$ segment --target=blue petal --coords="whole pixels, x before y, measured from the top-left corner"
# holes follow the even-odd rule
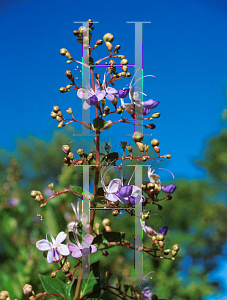
[[[152,109],[158,106],[159,102],[160,101],[157,101],[150,99],[146,101],[143,101],[142,103],[143,107],[150,109]]]
[[[161,234],[165,236],[167,234],[168,230],[168,226],[164,226],[164,227],[159,229],[158,234]]]
[[[176,186],[172,184],[171,184],[167,186],[162,186],[162,188],[161,188],[163,192],[168,193],[166,194],[170,194],[174,193],[177,187],[178,186]]]
[[[119,89],[118,93],[116,93],[116,96],[120,98],[124,98],[128,96],[129,92],[129,89]]]
[[[132,194],[133,188],[133,186],[131,185],[127,185],[129,186],[124,186],[120,188],[119,192],[116,194],[119,195],[121,197],[128,197]]]

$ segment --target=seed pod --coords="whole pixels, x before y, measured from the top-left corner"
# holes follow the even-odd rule
[[[110,66],[112,66],[116,65],[116,62],[114,60],[110,60],[109,63]]]
[[[167,200],[171,200],[172,199],[172,195],[167,195],[166,198],[167,196]]]
[[[60,54],[63,56],[65,56],[66,52],[67,54],[67,49],[63,48],[61,49],[60,50]]]
[[[105,108],[103,109],[105,114],[107,114],[105,115],[109,114],[110,110],[109,106],[105,106],[107,107],[103,107]]]
[[[85,26],[81,26],[78,31],[79,31],[80,34],[85,34],[87,32],[87,28]]]
[[[139,152],[144,152],[145,148],[145,145],[144,144],[140,142],[136,142],[137,145],[139,150],[141,151]]]
[[[71,71],[70,70],[66,70],[65,74],[70,81],[74,82],[74,76],[73,76]]]
[[[126,77],[126,72],[121,72],[121,76],[124,77]]]
[[[117,114],[121,114],[123,112],[121,107],[120,107],[116,110]]]
[[[33,293],[31,292],[33,292],[32,287],[31,285],[27,284],[25,284],[23,288],[23,292],[25,296],[32,296]]]
[[[87,22],[87,25],[89,28],[93,26],[93,22],[90,18]]]
[[[65,87],[68,89],[70,89],[72,86],[72,84],[70,84]]]
[[[149,189],[150,190],[155,188],[155,184],[154,184],[150,182],[150,183],[147,184],[147,189]]]
[[[147,152],[149,150],[150,146],[149,145],[145,145],[145,152]]]
[[[137,142],[141,142],[142,141],[144,137],[142,133],[137,131],[135,131],[132,138],[133,138],[133,139],[135,143]]]
[[[69,269],[67,265],[65,265],[62,267],[62,271],[64,274],[68,274],[69,273]]]
[[[174,244],[172,248],[173,250],[178,251],[179,251],[180,248],[178,244]]]
[[[113,42],[114,38],[114,36],[110,33],[106,33],[103,37],[103,39],[105,43],[108,42]]]
[[[63,117],[63,114],[60,110],[57,114],[57,116]]]
[[[132,145],[127,145],[126,147],[129,152],[132,152]]]
[[[153,139],[151,142],[151,146],[154,147],[159,145],[159,141],[157,139]]]
[[[120,45],[116,45],[115,48],[115,50],[120,50],[121,46]]]
[[[111,224],[111,223],[109,219],[105,218],[104,218],[102,222],[102,224],[104,227],[112,225]]]

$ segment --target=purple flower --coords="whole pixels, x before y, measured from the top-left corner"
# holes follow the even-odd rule
[[[119,191],[120,192],[115,193],[120,197],[127,197],[131,196],[133,188],[133,186],[131,185],[127,185],[129,186],[122,186]]]
[[[126,98],[128,96],[129,92],[129,88],[127,89],[119,89],[118,93],[114,94],[118,97],[121,98]]]
[[[162,186],[162,188],[161,188],[163,192],[168,193],[166,194],[170,194],[174,193],[177,187],[178,186],[176,186],[172,184],[171,184],[167,186]]]
[[[145,287],[142,292],[142,299],[145,300],[151,300],[152,292],[152,291],[149,287]]]
[[[142,114],[144,115],[148,115],[150,113],[150,109],[148,108],[143,107],[143,111]]]
[[[118,94],[117,93],[117,90],[111,87],[107,87],[106,90],[106,98],[111,101],[115,100],[114,99],[114,95]]]
[[[97,247],[93,245],[91,245],[94,239],[93,235],[87,234],[84,238],[82,242],[82,244],[80,244],[76,234],[77,242],[78,246],[72,243],[67,243],[68,249],[72,252],[72,256],[76,258],[78,258],[84,255],[84,256],[88,256],[92,253],[96,252],[97,251]]]
[[[158,234],[161,234],[165,236],[167,234],[168,230],[168,226],[164,226],[164,227],[159,229]]]
[[[10,206],[14,207],[19,205],[19,199],[15,197],[13,198],[11,198],[7,200],[7,204]]]
[[[146,101],[141,101],[141,105],[142,104],[144,108],[151,109],[152,109],[158,106],[159,102],[160,101],[156,101],[154,100],[150,99]]]

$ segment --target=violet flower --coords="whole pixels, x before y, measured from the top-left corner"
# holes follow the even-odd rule
[[[68,256],[70,253],[68,248],[66,245],[62,244],[61,243],[66,239],[67,235],[67,234],[62,231],[57,235],[56,240],[53,237],[51,233],[45,223],[41,217],[41,220],[44,224],[51,238],[52,242],[48,241],[47,236],[46,239],[39,240],[36,244],[37,249],[41,251],[48,251],[47,256],[47,262],[51,264],[54,262],[59,262],[62,260],[63,256]]]
[[[173,185],[175,184],[171,184],[167,186],[163,186],[161,187],[162,191],[168,194],[170,194],[174,193],[177,187],[178,186]]]
[[[106,94],[106,91],[104,90],[100,91],[100,85],[98,80],[96,78],[95,87],[95,93],[92,88],[88,89],[82,88],[78,89],[77,94],[78,97],[82,99],[85,99],[85,101],[83,104],[83,110],[84,108],[86,110],[92,106],[96,106],[96,104],[104,98]]]
[[[165,236],[167,234],[168,230],[168,226],[164,226],[162,229],[161,227],[157,233],[153,228],[146,226],[145,225],[145,221],[143,219],[143,215],[141,212],[140,216],[140,220],[141,226],[145,233],[151,238],[154,236],[156,236],[158,234],[163,234]]]
[[[128,96],[129,92],[129,88],[125,88],[127,89],[119,89],[119,90],[115,95],[120,98],[126,98]]]
[[[72,243],[67,243],[68,249],[72,252],[72,256],[76,258],[78,258],[82,256],[88,256],[92,253],[96,252],[97,251],[97,247],[93,245],[91,245],[94,239],[94,238],[92,235],[88,234],[85,236],[81,245],[78,239],[77,234],[75,234],[77,241],[77,245],[76,245]]]
[[[157,234],[161,234],[165,236],[167,234],[168,230],[168,226],[164,226],[163,228],[160,228]]]
[[[101,175],[101,182],[103,189],[106,194],[105,196],[108,201],[114,202],[119,201],[125,204],[129,202],[133,205],[137,205],[143,202],[144,196],[143,196],[139,193],[138,192],[142,190],[140,188],[133,185],[129,185],[131,178],[127,186],[123,186],[123,175],[121,179],[116,178],[112,180],[111,181],[108,186],[108,187],[105,186],[104,179],[107,172],[111,169],[117,167],[115,166],[111,166],[106,170],[104,174],[103,173],[105,169],[106,168],[102,168]]]

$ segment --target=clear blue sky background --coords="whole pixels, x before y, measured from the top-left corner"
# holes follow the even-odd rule
[[[119,1],[109,2],[102,0],[97,1],[22,0],[0,1],[0,19],[1,45],[0,49],[1,65],[0,85],[1,95],[1,115],[0,148],[15,149],[17,137],[25,138],[30,134],[48,140],[52,139],[56,123],[50,116],[53,105],[59,105],[63,113],[70,105],[79,117],[81,113],[81,100],[77,98],[76,93],[60,94],[59,88],[69,83],[64,74],[66,70],[72,68],[59,53],[60,48],[65,47],[79,60],[81,56],[81,48],[74,39],[73,32],[79,26],[72,21],[84,21],[90,18],[99,22],[96,26],[93,42],[107,32],[114,33],[116,43],[122,45],[122,54],[127,54],[130,63],[134,63],[134,24],[126,24],[126,21],[151,21],[151,24],[145,24],[143,32],[144,50],[144,74],[154,74],[156,79],[144,79],[144,92],[151,98],[161,102],[156,111],[160,111],[162,116],[155,122],[157,126],[152,136],[159,139],[163,153],[170,153],[172,158],[168,163],[168,168],[178,177],[193,179],[206,177],[206,173],[194,165],[193,160],[202,157],[206,141],[210,136],[218,133],[225,124],[221,120],[221,114],[226,104],[225,94],[227,82],[227,0],[181,0]],[[130,141],[129,137],[117,135],[115,130],[111,144],[119,144],[120,140]],[[220,269],[214,274],[227,280],[226,269],[222,267],[225,261],[221,260]],[[209,299],[227,299],[213,297]],[[123,128],[117,128],[118,133]],[[127,126],[127,133],[131,132]]]

